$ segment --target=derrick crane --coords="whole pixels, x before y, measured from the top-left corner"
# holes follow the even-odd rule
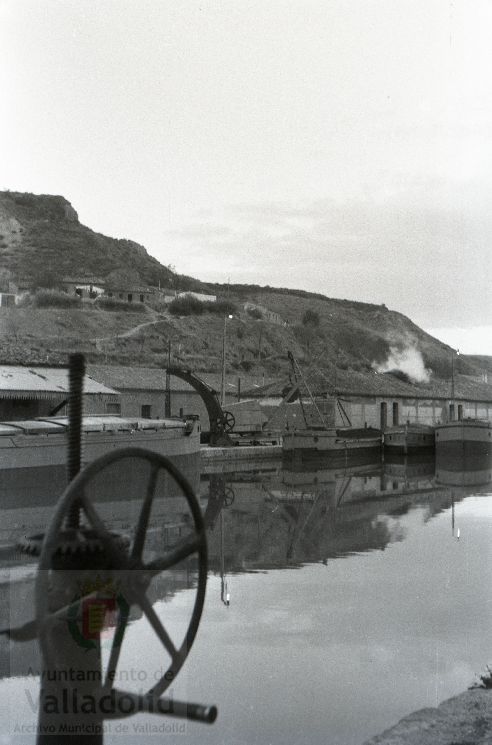
[[[193,387],[200,395],[206,407],[210,423],[210,446],[229,447],[235,444],[230,436],[235,424],[235,418],[232,413],[223,409],[220,403],[217,391],[202,380],[190,370],[187,370],[177,367],[172,366],[167,368],[167,373],[183,380]]]

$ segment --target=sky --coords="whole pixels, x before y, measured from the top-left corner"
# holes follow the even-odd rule
[[[338,297],[385,304],[464,352],[492,354],[491,238],[492,144],[492,46],[490,42],[492,3],[483,0],[190,0],[0,0],[1,89],[2,111],[0,133],[3,146],[0,189],[65,195],[77,211],[81,222],[106,235],[135,240],[166,265],[203,280],[300,288]]]

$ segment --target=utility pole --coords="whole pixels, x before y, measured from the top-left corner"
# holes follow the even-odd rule
[[[222,342],[222,361],[221,384],[221,396],[220,401],[223,409],[225,405],[225,390],[226,368],[226,342],[227,320],[228,318],[232,318],[234,316],[225,314],[224,317],[223,331]]]
[[[451,398],[454,405],[455,391],[454,370],[455,352],[456,351],[452,350],[452,354],[451,375]]]
[[[452,353],[451,378],[451,399],[452,401],[451,407],[452,416],[451,418],[454,422],[455,418],[455,356],[459,356],[459,350],[454,350],[453,348]]]
[[[171,365],[171,341],[169,338],[168,343],[168,359],[166,373],[166,378],[165,401],[165,417],[171,417],[171,398],[170,377],[169,369]]]
[[[225,312],[224,315],[223,333],[222,342],[222,360],[221,383],[221,393],[220,402],[223,409],[225,405],[225,389],[226,367],[226,339],[227,319],[228,317],[232,319],[233,316]],[[227,288],[226,300],[230,299],[229,298],[230,286],[230,279],[228,279]]]

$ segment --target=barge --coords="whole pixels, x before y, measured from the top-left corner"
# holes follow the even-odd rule
[[[331,427],[311,427],[303,429],[297,429],[284,433],[282,447],[284,455],[299,451],[310,453],[331,453],[335,454],[366,451],[377,452],[381,447],[381,431],[375,428]]]
[[[413,423],[408,423],[389,428],[384,431],[383,440],[384,448],[397,451],[403,454],[416,453],[422,450],[430,450],[435,448],[435,427],[428,425]]]
[[[196,418],[182,419],[172,418],[160,419],[124,418],[108,416],[86,416],[82,422],[82,460],[84,465],[104,454],[113,450],[128,447],[141,447],[175,459],[181,456],[198,455],[200,450],[200,423]],[[47,417],[28,420],[0,422],[0,470],[64,465],[67,461],[68,425],[68,417]]]
[[[452,454],[469,453],[487,455],[492,454],[492,424],[489,420],[481,419],[474,419],[470,418],[450,422],[443,424],[437,425],[435,434],[436,442],[436,451],[442,453],[448,452]]]

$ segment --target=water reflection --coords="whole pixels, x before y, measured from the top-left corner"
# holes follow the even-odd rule
[[[491,460],[427,457],[421,459],[402,456],[371,462],[348,461],[327,465],[325,460],[249,463],[242,468],[207,463],[198,485],[208,536],[210,577],[205,616],[188,663],[191,671],[186,695],[200,701],[205,686],[213,692],[222,714],[214,730],[189,727],[182,743],[248,742],[354,744],[391,724],[402,715],[464,689],[488,660],[490,612],[487,594],[492,520]],[[158,611],[182,623],[186,600],[196,586],[196,567],[190,559],[154,581],[150,595]],[[171,544],[188,526],[180,502],[162,502],[153,518],[149,552]],[[32,578],[24,575],[28,560],[12,554],[4,556],[3,567],[10,566],[18,578],[10,602],[2,606],[2,621],[31,602]],[[35,645],[4,645],[0,642],[0,676],[27,675],[36,657]],[[134,497],[112,485],[108,485],[107,517],[117,527],[132,527]],[[136,615],[132,621],[142,665],[152,665],[151,655],[140,645],[142,620]],[[299,719],[292,704],[298,694],[297,680],[302,680],[309,713]],[[32,513],[37,526],[47,519],[48,497]],[[24,529],[31,516],[23,500],[17,523]],[[12,535],[16,534],[14,500],[7,507]],[[26,501],[33,484],[21,487]]]
[[[437,453],[435,465],[435,477],[436,483],[450,486],[469,487],[484,489],[490,486],[492,482],[492,457],[484,454],[460,451],[452,456]]]
[[[451,506],[453,496],[434,478],[434,459],[427,457],[423,461],[401,455],[383,463],[379,461],[369,463],[347,462],[337,467],[328,467],[323,459],[294,462],[283,467],[234,473],[210,473],[202,475],[201,494],[209,536],[210,571],[221,573],[224,562],[229,572],[264,570],[316,562],[325,562],[331,558],[373,550],[384,550],[389,544],[403,539],[404,531],[398,523],[387,519],[405,515],[412,508],[423,506],[427,520]]]

